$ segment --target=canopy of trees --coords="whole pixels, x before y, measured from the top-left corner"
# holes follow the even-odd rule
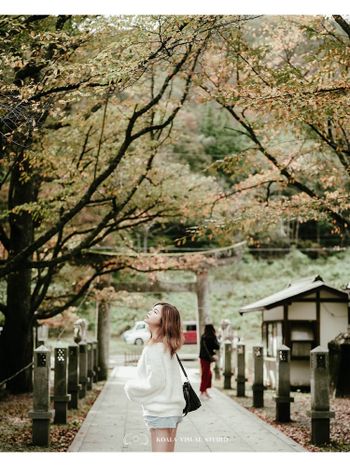
[[[334,232],[347,237],[349,222],[350,143],[349,122],[349,24],[339,16],[332,18],[307,17],[269,17],[246,23],[236,30],[226,30],[221,33],[222,40],[207,52],[206,68],[199,85],[209,100],[214,99],[229,116],[232,124],[231,133],[233,138],[241,143],[240,149],[216,162],[215,166],[231,176],[236,183],[222,198],[224,202],[228,200],[228,213],[233,209],[238,214],[231,225],[234,230],[243,228],[247,232],[265,231],[287,218],[296,218],[301,222],[311,219],[332,223]]]
[[[186,242],[189,246],[226,244],[242,238],[256,240],[271,237],[272,228],[283,230],[286,220],[323,222],[339,235],[346,236],[349,220],[350,137],[349,132],[349,25],[343,17],[246,17],[240,16],[92,17],[58,16],[0,16],[1,51],[0,128],[0,242],[1,312],[5,326],[0,337],[0,382],[32,361],[32,328],[37,319],[55,316],[77,303],[104,274],[131,268],[142,271],[173,268],[198,268],[200,257],[188,263],[122,256],[112,261],[102,261],[86,256],[86,250],[96,246],[113,246],[125,251],[171,247]],[[29,368],[8,383],[9,389],[20,392],[31,389],[31,373]]]

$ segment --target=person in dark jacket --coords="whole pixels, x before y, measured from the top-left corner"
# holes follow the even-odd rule
[[[213,360],[213,355],[215,355],[215,350],[219,350],[220,346],[216,336],[216,332],[214,326],[211,324],[206,324],[205,328],[200,340],[200,351],[199,356],[201,368],[200,399],[208,399],[212,397],[207,393],[207,389],[211,387],[212,377],[212,373],[210,367],[210,365]]]

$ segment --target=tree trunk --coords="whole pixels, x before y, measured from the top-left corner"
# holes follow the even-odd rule
[[[31,317],[27,312],[27,302],[28,294],[26,289],[22,288],[20,284],[27,285],[27,279],[16,276],[9,279],[8,292],[8,301],[9,311],[6,317],[3,331],[0,338],[0,364],[1,372],[0,379],[1,381],[12,376],[32,362],[33,352],[33,342],[32,321]],[[19,393],[30,392],[32,389],[32,369],[30,366],[26,370],[21,372],[15,377],[7,382],[6,388],[12,393]],[[16,309],[16,313],[12,312]]]
[[[208,270],[204,270],[197,273],[197,288],[196,286],[198,309],[198,314],[199,328],[197,332],[197,341],[199,342],[200,337],[204,331],[205,324],[207,324],[211,321],[210,310],[209,291]]]
[[[7,307],[3,332],[0,337],[0,380],[10,377],[33,361],[33,316],[31,310],[31,270],[22,268],[18,272],[7,275]],[[11,175],[11,185],[9,199],[9,207],[12,208],[33,201],[36,196],[35,182],[32,178],[22,181],[22,173],[31,173],[28,161],[24,159],[23,152]],[[26,210],[15,214],[11,214],[9,220],[10,229],[9,236],[10,244],[9,257],[14,256],[33,241],[34,233],[33,218]],[[32,368],[30,367],[7,383],[7,389],[13,393],[20,393],[32,391]]]
[[[97,330],[98,352],[98,365],[100,369],[98,377],[99,380],[106,380],[108,376],[110,340],[110,304],[104,300],[102,300],[97,303]]]

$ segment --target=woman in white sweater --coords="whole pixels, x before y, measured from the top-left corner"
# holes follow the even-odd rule
[[[176,307],[170,304],[161,302],[154,305],[152,310],[148,312],[144,320],[149,326],[151,336],[144,348],[137,365],[137,377],[127,382],[124,387],[125,392],[129,400],[142,404],[143,415],[146,426],[150,428],[152,451],[174,451],[177,426],[182,420],[184,408],[186,404],[183,393],[183,383],[181,378],[180,367],[175,353],[184,343],[180,314]]]

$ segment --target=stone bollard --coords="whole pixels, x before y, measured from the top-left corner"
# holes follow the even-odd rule
[[[81,386],[79,393],[79,398],[81,399],[85,397],[86,396],[87,384],[88,380],[87,373],[88,368],[87,365],[88,364],[87,357],[87,346],[86,342],[80,342],[79,345],[79,382]]]
[[[54,397],[53,395],[55,413],[54,422],[56,424],[67,424],[67,406],[71,398],[67,391],[67,367],[68,353],[66,347],[55,347],[54,382]]]
[[[224,370],[223,374],[224,376],[224,384],[223,388],[226,389],[230,389],[232,388],[231,383],[231,378],[233,374],[232,369],[231,361],[232,355],[232,345],[230,342],[226,342],[223,344],[224,360],[223,358]]]
[[[72,396],[68,404],[69,409],[79,409],[79,393],[81,386],[79,383],[79,345],[75,343],[69,345],[68,350],[68,393]]]
[[[253,394],[253,407],[258,408],[264,407],[264,386],[263,373],[264,375],[263,367],[264,363],[263,354],[263,346],[253,346],[254,371],[254,381],[252,386]]]
[[[94,378],[93,382],[98,382],[99,367],[98,364],[98,344],[97,340],[95,340],[92,342],[93,348],[93,355],[94,353],[93,362]]]
[[[51,365],[50,358],[50,350],[44,346],[41,346],[34,350],[34,374],[33,397],[33,410],[29,412],[29,416],[32,420],[32,444],[40,446],[49,446],[49,441],[50,423],[53,419],[54,415],[54,410],[50,409],[50,369]]]
[[[334,412],[330,411],[329,396],[329,354],[328,349],[318,346],[310,352],[311,378],[311,411],[306,412],[311,418],[311,442],[316,445],[320,445],[325,443],[329,443],[330,439],[330,418],[334,418]]]
[[[238,344],[237,347],[237,375],[236,379],[237,385],[237,397],[245,397],[245,382],[248,380],[245,376],[245,344]]]
[[[91,390],[93,386],[94,371],[93,368],[93,348],[91,340],[90,342],[87,342],[87,361],[88,359],[87,368],[87,375],[88,379],[87,384],[87,390]]]
[[[237,375],[237,347],[236,345],[232,345],[231,350],[231,364],[233,375]]]
[[[214,363],[214,369],[213,367],[214,375],[215,380],[220,380],[220,348],[216,353],[217,359]]]
[[[294,402],[294,398],[290,397],[290,350],[287,346],[283,345],[277,349],[277,371],[276,394],[274,397],[276,404],[276,421],[285,422],[290,422],[290,403]]]

